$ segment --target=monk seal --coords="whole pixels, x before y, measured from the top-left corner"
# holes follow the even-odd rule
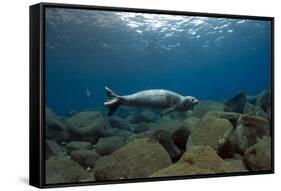
[[[105,87],[107,93],[108,99],[104,102],[104,106],[108,107],[108,116],[110,116],[117,110],[120,105],[135,107],[139,107],[157,109],[163,109],[162,115],[170,113],[175,111],[178,112],[185,112],[192,109],[194,105],[196,105],[199,101],[195,97],[189,96],[183,96],[177,93],[168,90],[160,89],[156,89],[140,91],[130,95],[120,96],[115,93],[109,88]]]

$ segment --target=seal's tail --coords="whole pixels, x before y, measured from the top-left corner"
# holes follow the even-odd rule
[[[119,96],[110,89],[111,88],[106,87],[105,88],[108,98],[106,102],[104,102],[104,106],[108,107],[109,111],[108,109],[108,116],[110,116],[117,110],[120,105],[120,101]]]

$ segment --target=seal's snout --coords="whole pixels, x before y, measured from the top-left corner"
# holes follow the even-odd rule
[[[199,100],[195,98],[193,98],[192,102],[195,106],[196,105],[199,103]]]

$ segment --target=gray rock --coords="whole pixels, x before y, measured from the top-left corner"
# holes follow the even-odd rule
[[[86,168],[90,167],[92,168],[94,167],[96,162],[100,157],[97,153],[92,150],[89,150],[84,149],[80,150],[75,150],[70,153],[70,155],[71,159],[79,163],[82,167]]]
[[[70,153],[75,150],[78,150],[85,149],[89,150],[93,148],[93,145],[89,142],[76,141],[73,141],[69,142],[67,145],[66,143],[66,147],[65,147],[68,153]]]
[[[96,120],[102,117],[101,113],[96,111],[85,111],[83,112],[77,112],[69,118],[67,120],[68,124],[75,128],[79,128],[84,127],[89,125]]]
[[[89,178],[90,177],[88,173],[77,163],[74,161],[67,159],[58,159],[60,160],[48,159],[50,160],[46,160],[46,183],[49,184],[68,183],[78,182],[78,181]]]
[[[258,97],[256,101],[256,105],[261,107],[263,110],[267,112],[271,110],[271,91],[269,90],[264,90]]]
[[[269,122],[265,119],[261,117],[256,116],[242,115],[238,120],[238,124],[236,128],[234,133],[235,137],[236,147],[238,153],[243,154],[247,148],[253,145],[263,138],[263,136],[269,136],[270,131],[270,127]]]
[[[179,148],[182,150],[185,150],[185,146],[189,136],[190,136],[191,130],[190,132],[189,128],[184,124],[178,127],[177,128],[172,134],[172,137],[173,141],[177,146]]]
[[[244,107],[245,103],[246,105],[247,100],[246,96],[244,92],[239,92],[237,93],[232,97],[228,99],[225,103],[225,104],[227,107],[227,111],[242,113],[243,113]]]
[[[142,133],[148,130],[149,128],[149,124],[145,122],[141,122],[143,123],[136,124],[134,127],[134,132],[138,134],[138,133]]]
[[[186,128],[190,131],[191,131],[195,128],[197,124],[200,120],[198,117],[189,117],[187,118],[181,122],[179,126],[181,127],[185,127]]]
[[[108,122],[112,128],[116,128],[121,129],[132,131],[133,130],[131,126],[130,125],[129,121],[126,119],[121,118],[117,116],[112,116],[107,118]]]
[[[145,122],[147,123],[152,122],[156,120],[156,117],[154,113],[150,111],[143,111],[139,113],[137,113],[133,115],[128,116],[128,119],[131,123],[136,124],[140,123]]]
[[[246,103],[244,107],[244,114],[247,114],[255,116],[259,116],[267,119],[268,117],[267,113],[265,112],[264,111],[260,106],[256,106],[252,104],[248,103]]]
[[[169,132],[161,129],[156,131],[149,137],[149,142],[154,142],[159,143],[163,146],[170,156],[170,157],[173,162],[177,161],[180,157],[182,153],[180,149],[175,145],[171,136]]]
[[[54,141],[50,140],[46,140],[45,146],[46,148],[45,153],[46,151],[46,159],[48,159],[52,156],[62,157],[62,158],[66,156],[66,154],[64,148]]]
[[[194,109],[192,115],[194,117],[202,118],[207,112],[212,111],[225,111],[226,107],[223,103],[217,102],[207,100],[204,100],[200,101],[195,107],[194,105]]]
[[[271,138],[269,137],[264,137],[264,138],[254,145],[253,145],[247,149],[244,155],[245,157],[245,162],[250,169],[254,171],[271,170]]]
[[[234,128],[236,127],[238,118],[242,115],[240,113],[230,112],[215,111],[211,111],[206,114],[213,117],[225,119],[231,122]]]
[[[122,147],[110,155],[102,158],[97,161],[95,166],[95,178],[97,181],[110,180],[126,179],[135,178],[145,178],[154,172],[166,167],[172,164],[169,155],[163,147],[158,143],[151,143],[146,139],[138,139],[133,141]]]
[[[234,130],[232,125],[228,120],[219,118],[212,117],[208,115],[204,116],[197,125],[197,126],[191,133],[191,134],[188,139],[186,146],[187,150],[193,146],[203,145],[210,146],[223,158],[230,157],[233,155],[235,147],[232,136]]]
[[[56,141],[56,142],[67,141],[69,140],[70,136],[69,128],[67,123],[63,119],[59,117],[52,111],[47,107],[45,112],[46,118],[45,117],[46,123],[45,128],[46,138],[49,139]]]
[[[102,138],[101,137],[95,146],[96,152],[102,156],[111,154],[114,151],[118,149],[124,145],[125,143],[124,138],[119,137],[115,136],[112,137]]]

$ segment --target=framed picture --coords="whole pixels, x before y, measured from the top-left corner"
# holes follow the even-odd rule
[[[124,8],[41,3],[30,7],[30,184],[40,188],[97,184],[119,183],[244,175],[274,173],[274,17],[249,16]]]

